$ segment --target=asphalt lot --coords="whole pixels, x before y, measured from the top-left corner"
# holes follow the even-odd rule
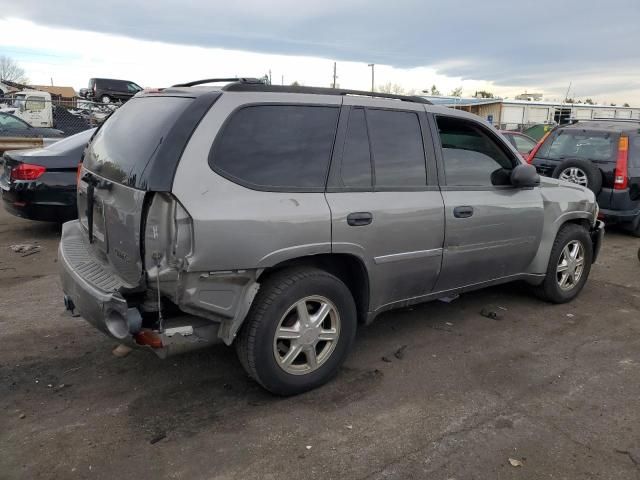
[[[316,479],[640,479],[640,266],[636,254],[640,241],[627,235],[608,232],[601,255],[581,296],[570,305],[546,305],[530,295],[524,285],[501,286],[463,296],[449,304],[436,302],[386,315],[369,327],[360,329],[354,352],[337,378],[321,389],[293,398],[275,398],[247,379],[232,350],[222,346],[163,361],[142,350],[118,359],[110,352],[116,344],[82,321],[63,312],[56,260],[58,227],[13,218],[2,210],[0,221],[0,478],[27,478]],[[24,257],[8,248],[14,243],[39,242],[41,252]],[[478,314],[485,306],[499,313],[497,321]],[[513,467],[508,459],[522,463]]]

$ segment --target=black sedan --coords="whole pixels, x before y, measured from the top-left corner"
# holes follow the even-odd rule
[[[64,139],[44,148],[28,150],[7,151],[3,157],[4,166],[0,178],[0,187],[2,191],[2,197],[6,210],[17,216],[33,220],[56,222],[63,222],[77,218],[76,191],[78,166],[81,161],[82,154],[95,129],[90,129]]]
[[[43,127],[34,127],[21,119],[7,112],[0,112],[0,154],[8,150],[30,148],[49,145],[64,137],[64,132],[58,129]]]

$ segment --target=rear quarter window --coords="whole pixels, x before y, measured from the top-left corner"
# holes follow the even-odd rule
[[[244,107],[232,114],[215,141],[209,157],[209,165],[216,172],[234,182],[253,189],[279,191],[323,191],[336,131],[339,108],[330,106],[294,105],[257,105]]]
[[[134,98],[115,111],[97,132],[88,149],[84,162],[85,168],[115,182],[140,187],[141,175],[150,160],[157,152],[176,121],[192,102],[192,98],[158,96]]]

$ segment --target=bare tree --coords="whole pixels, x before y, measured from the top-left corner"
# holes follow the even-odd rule
[[[377,87],[377,91],[381,93],[390,93],[400,95],[405,93],[404,89],[400,84],[388,82],[386,83]]]
[[[462,95],[462,87],[460,86],[451,91],[450,96],[457,97],[461,97]]]
[[[19,64],[11,58],[0,54],[0,80],[5,80],[9,81],[23,84],[28,82],[25,70],[19,66]]]

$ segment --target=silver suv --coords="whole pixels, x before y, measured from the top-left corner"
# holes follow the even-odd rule
[[[283,395],[294,394],[322,385],[335,374],[351,349],[358,323],[369,323],[381,312],[505,282],[524,279],[546,300],[560,304],[574,298],[585,284],[604,232],[592,191],[551,178],[540,179],[507,140],[478,117],[461,111],[433,106],[422,98],[330,89],[270,86],[244,79],[219,88],[185,84],[153,93],[140,93],[113,114],[96,133],[86,150],[78,187],[79,220],[64,224],[59,254],[66,305],[102,331],[121,342],[149,349],[162,357],[222,342],[235,345],[246,372],[269,391]]]

